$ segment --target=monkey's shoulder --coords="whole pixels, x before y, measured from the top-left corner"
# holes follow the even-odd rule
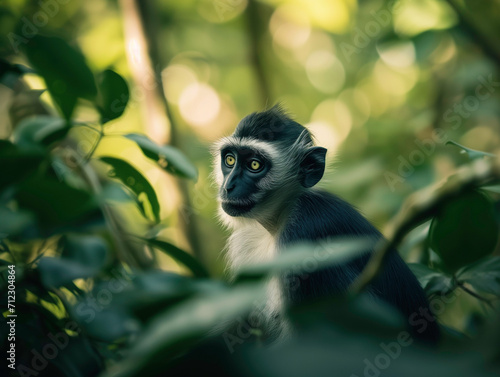
[[[328,238],[347,236],[373,236],[375,239],[381,237],[380,232],[356,209],[352,205],[335,195],[321,190],[309,190],[300,196],[291,212],[289,219],[281,238],[283,244],[300,241],[316,241]]]

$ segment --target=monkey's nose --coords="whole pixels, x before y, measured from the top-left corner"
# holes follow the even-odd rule
[[[234,182],[228,182],[225,187],[226,192],[229,193],[234,190],[235,186],[236,186]]]

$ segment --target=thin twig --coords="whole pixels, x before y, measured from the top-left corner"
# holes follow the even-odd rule
[[[101,126],[101,130],[95,130],[100,132],[97,139],[91,149],[86,156],[84,160],[86,164],[91,159],[93,155],[101,141],[104,135],[102,129],[102,124]]]
[[[480,295],[466,287],[462,282],[458,282],[457,286],[464,291],[470,295],[485,303],[492,309],[494,309],[492,302],[488,299]]]
[[[102,203],[101,208],[107,224],[114,241],[119,258],[129,265],[145,269],[151,267],[151,261],[143,254],[136,252],[136,250],[128,245],[123,239],[124,232],[121,229],[110,206],[106,203]],[[97,175],[87,161],[82,161],[81,157],[73,151],[71,149],[70,152],[82,174],[96,196],[102,196],[102,187]]]

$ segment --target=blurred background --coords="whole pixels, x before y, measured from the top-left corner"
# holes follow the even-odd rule
[[[469,148],[500,154],[499,68],[500,64],[500,2],[496,0],[479,1],[467,0],[261,0],[106,1],[100,0],[3,0],[0,6],[0,56],[13,64],[30,65],[21,51],[35,34],[61,37],[81,50],[93,72],[111,68],[124,77],[130,87],[130,97],[123,116],[106,124],[106,136],[96,145],[96,134],[84,128],[70,131],[83,155],[96,147],[95,156],[118,156],[139,170],[154,186],[160,203],[162,224],[160,235],[199,257],[215,277],[224,275],[223,248],[227,234],[216,219],[216,192],[211,181],[212,159],[209,146],[217,139],[232,132],[242,117],[281,102],[295,118],[313,132],[319,145],[328,148],[328,172],[320,185],[351,202],[382,231],[409,194],[446,177],[468,158],[458,148],[444,144],[450,139]],[[137,145],[128,139],[116,137],[131,132],[144,133],[157,143],[174,145],[185,153],[199,170],[198,182],[176,182],[143,156]],[[33,95],[0,84],[0,138],[8,138],[19,119],[34,109],[23,105]],[[467,317],[457,314],[473,305],[465,299],[457,301],[448,309],[456,315],[443,316],[445,323],[464,329]],[[73,118],[90,125],[98,119],[98,114],[88,101],[80,101]],[[123,220],[138,231],[148,226],[136,207],[130,206],[122,211]],[[22,76],[29,89],[45,89],[44,81],[32,72]],[[163,269],[184,272],[183,267],[162,253],[157,257]],[[44,111],[51,112],[53,101],[47,91],[39,95]],[[401,251],[407,261],[418,261],[409,248]]]

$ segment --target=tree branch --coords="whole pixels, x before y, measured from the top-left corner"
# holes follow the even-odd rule
[[[120,4],[125,18],[125,33],[128,46],[135,46],[134,50],[128,49],[129,61],[133,69],[135,82],[145,92],[144,109],[147,118],[152,119],[154,124],[149,124],[147,119],[145,125],[148,135],[157,142],[166,143],[168,139],[169,144],[181,150],[176,126],[169,104],[164,95],[163,85],[161,75],[161,67],[165,66],[162,62],[158,47],[158,38],[159,32],[157,24],[157,11],[152,3],[146,1],[130,0],[121,0]],[[185,207],[192,208],[191,200],[186,182],[176,178],[175,183],[183,204],[179,211],[179,224],[194,255],[201,261],[203,254],[196,219],[192,213],[188,220],[181,209]],[[168,120],[170,127],[168,138],[162,130],[168,130],[164,120]]]
[[[399,214],[395,218],[388,239],[381,239],[375,249],[363,271],[349,288],[349,293],[356,294],[363,290],[379,273],[387,256],[392,252],[396,252],[395,249],[407,233],[415,227],[434,215],[437,210],[452,199],[473,188],[485,185],[500,179],[500,155],[496,159],[476,160],[470,164],[459,169],[456,174],[449,177],[443,182],[437,185],[417,192],[408,198]]]

